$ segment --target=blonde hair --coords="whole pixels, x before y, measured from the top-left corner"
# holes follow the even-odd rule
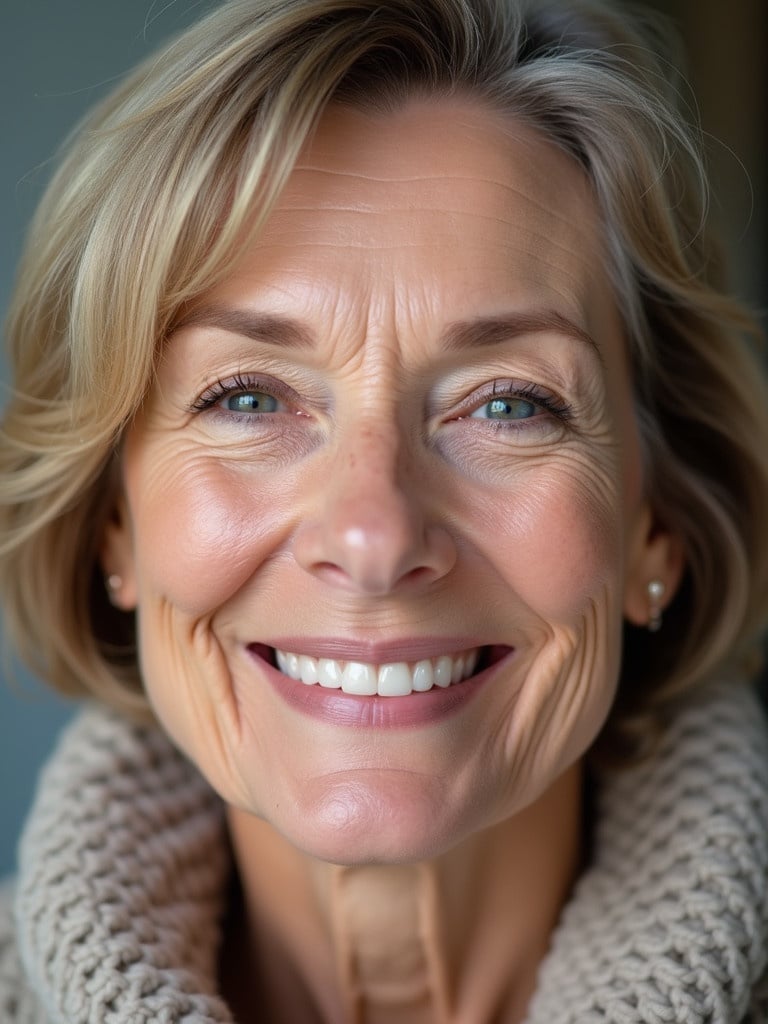
[[[140,68],[78,128],[33,223],[9,322],[10,359],[16,383],[4,415],[0,456],[0,577],[9,631],[21,655],[56,687],[71,694],[91,693],[133,714],[146,709],[135,658],[133,618],[110,607],[98,565],[98,539],[115,494],[114,454],[151,381],[160,346],[183,306],[225,274],[245,231],[258,232],[325,106],[332,101],[386,112],[416,94],[469,94],[529,123],[578,159],[593,183],[608,240],[611,273],[625,317],[650,498],[661,521],[681,535],[688,569],[662,633],[652,638],[627,627],[619,713],[626,723],[655,712],[742,649],[766,621],[768,602],[768,402],[759,364],[744,337],[755,329],[748,315],[722,292],[706,222],[706,183],[694,135],[679,112],[677,93],[651,27],[599,3],[490,0],[230,0]]]

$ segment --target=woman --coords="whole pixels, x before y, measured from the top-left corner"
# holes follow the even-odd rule
[[[747,678],[766,613],[768,587],[766,401],[746,315],[718,289],[700,160],[645,34],[601,5],[483,0],[235,0],[222,6],[139,71],[80,128],[33,226],[9,330],[17,390],[3,422],[3,582],[9,629],[19,651],[61,691],[92,698],[45,768],[1,926],[3,1021],[388,1022],[760,1021],[767,1019],[768,742]]]

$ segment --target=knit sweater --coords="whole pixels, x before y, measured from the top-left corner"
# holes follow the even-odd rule
[[[234,1019],[217,992],[217,956],[229,865],[220,803],[203,780],[158,730],[138,727],[100,708],[88,708],[68,727],[45,770],[21,844],[19,876],[0,898],[0,1019],[3,1024],[220,1024]],[[751,692],[735,685],[701,694],[674,719],[653,759],[600,781],[593,858],[565,909],[540,974],[526,1024],[755,1024],[768,1021],[768,740],[761,713]]]

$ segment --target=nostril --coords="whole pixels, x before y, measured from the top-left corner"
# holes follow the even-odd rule
[[[415,583],[424,582],[428,582],[433,579],[437,575],[434,570],[427,566],[420,566],[408,571],[403,577],[401,581]]]
[[[353,585],[353,581],[350,575],[340,566],[330,561],[321,561],[314,564],[312,568],[315,575],[327,583],[342,587],[348,588]]]

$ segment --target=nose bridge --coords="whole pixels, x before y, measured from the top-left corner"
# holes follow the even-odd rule
[[[327,527],[339,560],[354,577],[380,588],[395,580],[407,570],[419,546],[424,528],[423,516],[418,496],[408,486],[407,455],[395,416],[390,415],[375,422],[366,421],[343,432],[329,487],[329,498],[325,512]]]
[[[381,488],[390,498],[396,494],[402,494],[407,473],[407,453],[395,413],[387,411],[386,415],[379,415],[375,421],[366,418],[356,424],[352,424],[341,433],[334,472],[339,486],[351,488],[349,498],[353,500],[364,500],[367,492],[361,485],[365,482],[373,489]]]
[[[334,454],[310,519],[301,526],[296,545],[296,558],[305,569],[329,581],[370,594],[384,594],[408,581],[435,579],[448,571],[455,558],[451,544],[437,523],[428,522],[424,489],[418,486],[417,468],[412,465],[413,447],[397,417],[396,408],[378,409],[375,414],[363,414],[339,425]]]

